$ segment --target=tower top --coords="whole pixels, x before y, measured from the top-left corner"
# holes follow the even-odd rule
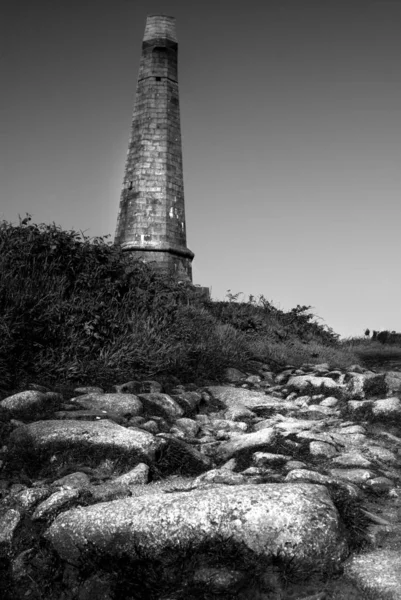
[[[143,40],[145,42],[157,38],[165,38],[177,43],[177,39],[175,25],[175,18],[170,16],[162,15],[148,15],[147,17],[144,35]]]

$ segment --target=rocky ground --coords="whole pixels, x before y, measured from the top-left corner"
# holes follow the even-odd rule
[[[36,384],[0,402],[1,467],[0,476],[0,538],[1,598],[11,599],[110,600],[247,599],[251,600],[401,599],[401,371],[376,372],[355,365],[346,371],[331,370],[324,364],[271,371],[268,365],[260,365],[259,374],[248,375],[228,368],[225,385],[180,385],[180,381],[131,381],[108,390],[98,388],[48,389]]]

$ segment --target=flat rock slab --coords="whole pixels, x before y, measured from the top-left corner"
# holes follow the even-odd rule
[[[25,458],[33,453],[42,454],[53,452],[57,449],[73,452],[81,448],[99,455],[99,459],[102,459],[109,449],[126,456],[127,455],[140,456],[144,459],[154,460],[156,451],[165,445],[165,441],[160,439],[145,431],[137,429],[127,429],[109,420],[92,421],[60,420],[46,420],[24,425],[14,430],[10,436],[10,445],[13,455],[19,455]]]
[[[100,394],[94,393],[90,393],[83,396],[75,397],[69,401],[89,410],[103,410],[108,411],[122,417],[133,416],[137,416],[143,414],[143,405],[137,396],[133,394],[115,393],[106,393]]]
[[[234,408],[240,405],[258,414],[266,412],[280,411],[278,412],[298,411],[299,407],[292,401],[288,401],[264,394],[264,393],[241,388],[236,388],[228,386],[211,386],[206,388],[213,398],[220,401],[228,408]]]
[[[145,555],[148,560],[157,560],[162,553],[171,547],[184,550],[188,547],[215,540],[219,536],[244,544],[257,555],[267,558],[280,555],[297,567],[316,572],[336,570],[348,554],[347,544],[340,532],[339,516],[325,486],[300,483],[296,484],[263,484],[256,486],[247,484],[233,487],[228,485],[216,485],[207,489],[149,495],[123,499],[70,510],[58,516],[44,535],[62,559],[77,564],[96,553],[100,557],[104,554],[115,559],[128,554],[134,561]]]
[[[400,600],[401,596],[401,550],[377,549],[367,553],[353,556],[345,567],[345,576],[355,583],[360,590],[367,594],[367,597],[375,600]]]

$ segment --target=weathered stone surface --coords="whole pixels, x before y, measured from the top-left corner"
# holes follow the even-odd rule
[[[300,481],[320,484],[324,485],[328,483],[334,479],[332,478],[312,470],[295,468],[288,473],[285,479],[286,482],[296,482]]]
[[[363,454],[356,452],[351,452],[349,453],[344,453],[338,456],[333,458],[331,462],[336,465],[347,467],[371,468],[372,462],[366,458]]]
[[[374,478],[375,474],[373,471],[365,469],[331,469],[330,471],[333,477],[337,477],[350,482],[357,485],[363,484],[370,479]]]
[[[85,421],[93,421],[109,419],[119,424],[124,424],[125,420],[124,418],[110,411],[100,410],[79,410],[73,411],[70,410],[66,411],[56,411],[53,415],[55,419],[60,420],[69,420],[71,419]]]
[[[0,449],[1,465],[5,466],[0,483],[0,501],[7,510],[11,507],[25,516],[7,547],[26,557],[23,572],[33,574],[30,556],[24,554],[23,547],[30,551],[29,524],[37,519],[40,530],[61,513],[70,514],[72,506],[107,505],[112,502],[142,499],[144,503],[162,495],[164,505],[167,498],[190,498],[192,493],[218,493],[227,488],[237,491],[248,486],[256,491],[267,485],[325,487],[335,502],[340,515],[350,518],[340,500],[347,498],[363,503],[367,500],[387,506],[399,498],[401,439],[397,417],[372,419],[372,410],[350,411],[346,421],[341,414],[322,414],[322,407],[343,406],[343,402],[318,390],[305,397],[289,390],[285,383],[291,376],[306,375],[301,369],[287,368],[280,373],[282,384],[272,380],[271,394],[223,385],[200,388],[191,384],[166,387],[173,395],[161,394],[161,385],[149,385],[147,390],[140,381],[121,385],[118,394],[108,394],[109,398],[155,391],[156,402],[141,402],[142,414],[129,417],[130,413],[112,414],[110,406],[100,409],[82,409],[79,400],[108,397],[99,389],[83,388],[74,392],[81,397],[71,402],[68,392],[59,412],[46,412],[42,418],[53,420],[35,425],[41,432],[34,445],[30,427],[3,411],[6,427],[5,445]],[[242,579],[227,566],[200,563],[193,577],[200,583],[210,576],[205,585],[210,593],[220,594],[226,581],[233,598],[239,594],[229,586]],[[98,423],[89,421],[95,414],[110,417],[102,422],[105,429],[112,425],[118,442],[118,432],[146,439],[137,445],[156,449],[145,455],[133,445],[105,445],[105,431],[99,436]],[[380,525],[387,530],[375,535],[368,528],[365,539],[382,541],[397,533],[397,510],[393,513],[382,511],[391,524]],[[79,589],[82,573],[77,569],[72,579],[78,600],[90,600],[91,586],[82,593]],[[360,406],[388,403],[388,398],[348,401],[348,409],[354,404]],[[330,374],[330,378],[342,384],[346,376],[341,371]],[[230,520],[231,504],[225,503],[225,523]],[[30,465],[29,457],[41,462],[40,469]],[[33,391],[50,394],[50,390],[36,386]],[[191,531],[187,527],[185,542],[193,541]],[[196,536],[204,524],[195,527],[195,544],[201,543]],[[49,439],[38,441],[44,435],[42,427],[47,428]],[[293,531],[291,520],[282,529]],[[110,581],[112,595],[116,583],[112,576]],[[60,442],[58,427],[66,431]],[[109,419],[122,423],[124,427],[115,426]],[[372,524],[377,525],[379,516],[374,514]],[[16,456],[23,459],[18,464],[13,461]],[[239,504],[233,509],[238,517]],[[318,375],[329,375],[322,369]],[[311,369],[314,378],[318,371]],[[370,505],[371,514],[377,511]],[[60,590],[54,589],[55,598]]]
[[[400,458],[396,456],[393,452],[385,448],[371,444],[367,449],[367,452],[373,459],[377,459],[385,463],[392,465],[401,465]]]
[[[259,467],[275,465],[281,465],[291,460],[291,457],[288,455],[264,452],[255,452],[253,456],[253,461],[255,465]]]
[[[338,441],[331,434],[327,432],[301,431],[296,434],[297,440],[301,440],[305,439],[307,440],[316,441],[332,445],[335,448],[340,445]]]
[[[238,404],[239,405],[228,408],[225,413],[227,419],[234,421],[242,421],[245,419],[250,419],[255,420],[255,414],[245,406]]]
[[[358,424],[346,425],[344,423],[344,427],[343,425],[340,430],[341,434],[345,435],[360,434],[365,434],[367,429],[363,426]]]
[[[357,486],[350,482],[346,481],[342,481],[339,477],[324,475],[315,471],[304,469],[298,467],[295,469],[290,471],[285,478],[285,482],[303,482],[314,483],[324,485],[329,485],[333,484],[340,485],[350,498],[358,498],[360,494]]]
[[[184,416],[184,411],[176,401],[167,394],[157,393],[147,393],[145,394],[139,394],[137,398],[142,402],[145,412],[152,411],[152,414],[160,416],[169,420],[173,420]]]
[[[241,435],[227,442],[222,442],[215,453],[218,460],[227,460],[238,452],[254,448],[255,450],[262,446],[270,446],[273,450],[276,439],[276,431],[272,428],[266,428],[252,433]]]
[[[73,420],[67,421],[47,420],[49,421],[39,421],[17,428],[10,436],[10,442],[16,451],[22,452],[28,448],[34,451],[49,450],[62,446],[70,450],[76,447],[86,446],[98,450],[99,454],[108,449],[119,450],[122,454],[137,453],[153,459],[157,450],[164,443],[145,431],[137,430],[129,430],[110,421],[83,422]]]
[[[65,488],[74,489],[82,489],[90,484],[90,479],[86,473],[80,472],[75,472],[58,479],[52,482],[52,487],[60,486]]]
[[[78,489],[63,489],[54,493],[48,498],[45,501],[41,502],[34,512],[32,516],[32,520],[46,519],[50,517],[60,510],[64,506],[70,503],[74,499],[78,498],[80,493]]]
[[[38,487],[36,488],[30,488],[20,491],[15,497],[18,507],[23,511],[31,509],[39,502],[43,500],[48,497],[51,493],[50,489],[46,487]]]
[[[337,452],[335,447],[331,444],[325,442],[317,441],[312,441],[309,446],[311,456],[323,456],[329,458],[335,456]]]
[[[322,415],[327,415],[327,416],[339,414],[337,410],[335,408],[322,405],[323,404],[310,404],[307,410],[304,409],[302,412],[317,413],[322,413]]]
[[[385,477],[376,477],[369,480],[365,482],[365,489],[369,489],[375,492],[386,492],[394,487],[393,482],[389,479]]]
[[[401,551],[389,549],[376,549],[366,553],[354,555],[345,566],[345,574],[351,581],[355,582],[360,589],[367,594],[369,598],[388,600],[399,600],[401,597]]]
[[[284,434],[294,434],[299,432],[308,431],[318,432],[321,431],[321,422],[317,420],[298,419],[289,417],[276,422],[272,421],[276,429]],[[259,423],[255,427],[256,430],[261,424]]]
[[[342,445],[346,449],[351,449],[354,447],[363,446],[366,441],[366,435],[362,433],[358,433],[348,432],[344,430],[335,429],[330,432],[330,436],[332,437],[333,441],[337,443]]]
[[[311,375],[300,375],[289,378],[286,386],[297,389],[299,391],[303,391],[311,387],[317,390],[323,389],[328,390],[337,390],[343,387],[332,379],[328,377],[318,377]]]
[[[291,471],[307,469],[307,465],[304,462],[296,460],[289,460],[285,465],[284,469],[287,473]]]
[[[386,399],[377,400],[373,402],[372,412],[375,417],[393,418],[397,418],[401,421],[401,400],[397,397],[384,398]]]
[[[62,396],[53,392],[43,393],[39,391],[27,390],[13,395],[6,398],[0,402],[0,408],[4,409],[13,417],[18,419],[29,420],[37,418],[45,411],[50,412],[57,409],[63,401]]]
[[[106,483],[95,485],[90,486],[88,489],[88,493],[90,496],[92,502],[100,503],[112,501],[119,499],[128,497],[132,495],[130,486],[126,484],[117,484],[114,482],[106,482]]]
[[[401,391],[401,372],[395,371],[389,371],[385,373],[385,380],[389,390],[396,393],[397,392]]]
[[[45,535],[62,558],[73,563],[83,559],[91,546],[101,553],[107,549],[108,554],[117,557],[127,553],[134,559],[139,557],[141,549],[146,549],[147,557],[156,559],[170,541],[182,548],[191,541],[201,543],[219,533],[245,543],[251,550],[271,558],[279,553],[284,557],[295,560],[300,567],[314,571],[337,567],[347,554],[347,545],[340,532],[338,514],[325,488],[321,486],[303,484],[295,485],[264,484],[257,486],[217,486],[213,488],[121,500],[71,510],[57,517]]]
[[[141,402],[137,396],[133,394],[104,393],[102,394],[91,393],[83,396],[77,396],[70,401],[90,410],[105,410],[120,416],[127,417],[142,415],[143,407]]]
[[[120,485],[146,484],[148,482],[149,470],[149,466],[144,463],[139,463],[135,468],[121,476],[117,477],[113,479],[113,485]]]
[[[270,395],[267,395],[261,392],[227,386],[210,386],[206,389],[214,398],[222,402],[228,408],[232,408],[240,405],[244,406],[248,409],[253,411],[257,414],[263,413],[264,410],[270,412],[277,410],[283,411],[294,410],[298,407],[292,402],[280,400]]]
[[[220,484],[235,485],[239,485],[247,483],[247,478],[245,472],[241,473],[235,473],[230,470],[222,468],[217,469],[213,469],[197,477],[194,482],[194,485],[197,486],[204,484]]]
[[[332,408],[338,405],[339,404],[339,400],[337,398],[333,397],[328,397],[323,400],[322,400],[320,404],[321,406],[330,407]]]

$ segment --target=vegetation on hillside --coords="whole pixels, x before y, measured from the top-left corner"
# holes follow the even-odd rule
[[[286,312],[275,307],[263,297],[239,301],[240,294],[228,293],[226,301],[203,300],[193,286],[156,273],[152,268],[122,252],[121,248],[105,241],[108,236],[90,239],[81,232],[65,231],[55,225],[35,225],[28,214],[17,226],[4,222],[0,224],[0,396],[23,388],[29,381],[49,386],[62,383],[105,386],[139,378],[177,378],[183,383],[221,380],[226,367],[230,366],[253,372],[262,361],[276,368],[289,363],[298,366],[306,362],[328,362],[333,366],[343,367],[359,361],[357,343],[344,345],[330,328],[320,323],[307,306],[298,306]]]

